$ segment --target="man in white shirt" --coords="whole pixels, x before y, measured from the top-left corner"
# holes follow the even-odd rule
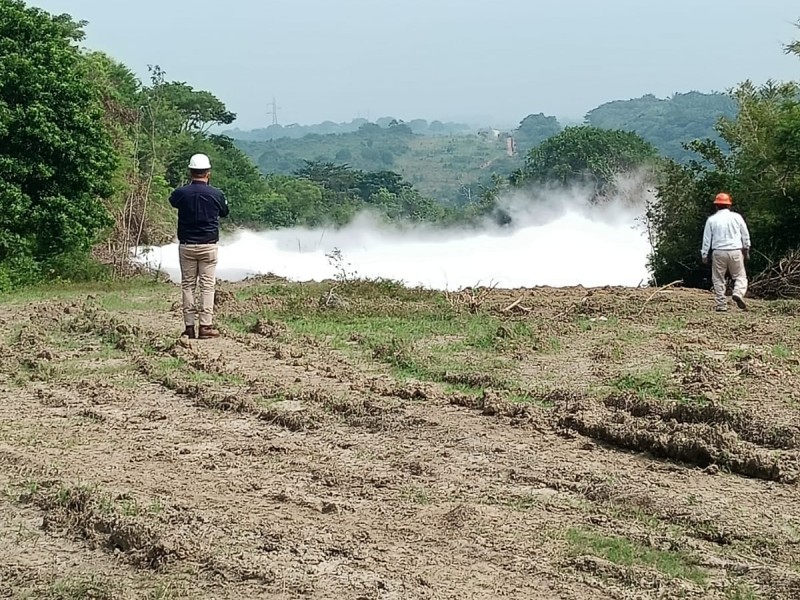
[[[727,311],[726,290],[726,273],[730,273],[734,281],[733,300],[741,310],[747,310],[744,300],[747,291],[748,281],[744,262],[749,259],[749,253],[751,242],[747,225],[741,215],[730,210],[732,203],[731,197],[725,193],[721,193],[716,196],[714,203],[718,211],[708,218],[705,226],[701,253],[704,265],[709,263],[709,253],[711,253],[712,279],[716,300],[716,311]]]

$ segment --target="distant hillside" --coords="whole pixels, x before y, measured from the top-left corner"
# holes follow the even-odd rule
[[[586,114],[587,124],[606,129],[618,129],[635,132],[654,145],[665,156],[681,162],[688,160],[692,155],[682,147],[682,143],[708,138],[720,140],[713,127],[721,117],[735,118],[737,111],[736,103],[729,95],[717,93],[708,94],[697,92],[690,92],[683,94],[677,94],[667,99],[660,99],[652,95],[646,95],[637,99],[613,101],[602,105]]]
[[[223,134],[235,139],[250,141],[270,141],[284,138],[299,139],[312,134],[323,135],[353,133],[358,131],[363,125],[367,125],[373,122],[362,118],[358,118],[346,123],[336,123],[331,121],[310,125],[291,124],[286,126],[275,125],[250,131],[244,131],[237,129],[222,131]],[[383,117],[378,119],[374,123],[380,127],[387,128],[394,123],[401,123],[407,125],[415,134],[435,136],[476,133],[478,128],[463,123],[443,122],[436,120],[429,122],[424,119],[415,119],[405,123],[392,117]]]
[[[479,134],[463,135],[429,135],[415,134],[408,125],[396,123],[388,127],[381,127],[376,124],[363,124],[356,132],[324,135],[311,134],[299,139],[282,138],[269,141],[251,141],[236,139],[235,144],[253,159],[263,174],[277,173],[290,174],[304,167],[306,160],[348,165],[356,169],[367,171],[379,171],[390,170],[400,174],[423,194],[445,202],[462,203],[479,193],[482,185],[490,186],[493,175],[507,176],[522,163],[519,157],[509,157],[507,147],[507,136],[491,130]]]
[[[249,155],[263,173],[290,174],[302,168],[307,160],[346,165],[365,171],[391,170],[400,174],[425,195],[447,202],[462,203],[479,194],[483,186],[490,186],[493,176],[506,177],[519,167],[530,150],[562,130],[562,124],[554,117],[540,113],[527,115],[514,132],[500,132],[492,129],[472,130],[466,125],[418,119],[407,123],[386,117],[373,123],[360,118],[345,124],[327,123],[307,126],[274,126],[249,132],[227,131],[238,147]],[[713,127],[721,117],[735,118],[737,110],[735,101],[726,94],[690,92],[662,99],[649,95],[634,99],[608,102],[587,113],[585,123],[599,128],[632,131],[654,145],[662,155],[684,163],[693,155],[681,146],[696,139],[719,139]],[[517,153],[512,157],[508,155],[507,140],[513,134]]]

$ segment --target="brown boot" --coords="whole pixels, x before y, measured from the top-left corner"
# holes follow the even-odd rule
[[[182,335],[182,337],[187,337],[190,339],[195,339],[198,337],[197,336],[194,325],[191,326],[187,325]]]
[[[198,338],[201,339],[209,339],[216,338],[220,336],[220,332],[211,326],[207,326],[201,325],[199,329],[199,333]]]

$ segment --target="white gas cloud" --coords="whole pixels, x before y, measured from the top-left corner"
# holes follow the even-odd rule
[[[389,226],[365,213],[339,230],[295,228],[260,232],[241,230],[221,240],[217,278],[235,281],[254,275],[270,273],[296,281],[317,281],[334,278],[338,268],[328,255],[337,248],[341,253],[343,266],[348,273],[359,277],[401,280],[407,285],[450,290],[479,285],[495,285],[502,288],[549,286],[638,286],[648,282],[647,258],[651,247],[639,223],[649,192],[639,176],[621,180],[620,195],[600,205],[589,204],[588,194],[580,190],[518,193],[504,197],[500,205],[512,219],[511,225],[502,227],[487,220],[481,227],[444,229],[427,226]],[[167,273],[176,282],[180,277],[177,243],[161,247],[143,249],[137,259]]]

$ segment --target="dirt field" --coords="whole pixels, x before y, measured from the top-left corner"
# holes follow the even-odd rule
[[[77,288],[15,295],[0,302],[0,567],[0,598],[99,599],[255,598],[372,599],[617,599],[672,598],[744,600],[800,598],[800,426],[799,302],[751,302],[751,312],[713,313],[710,294],[686,290],[546,289],[451,295],[403,289],[389,283],[298,284],[264,279],[221,287],[218,297],[221,340],[183,341],[175,287],[144,281],[91,290]]]

